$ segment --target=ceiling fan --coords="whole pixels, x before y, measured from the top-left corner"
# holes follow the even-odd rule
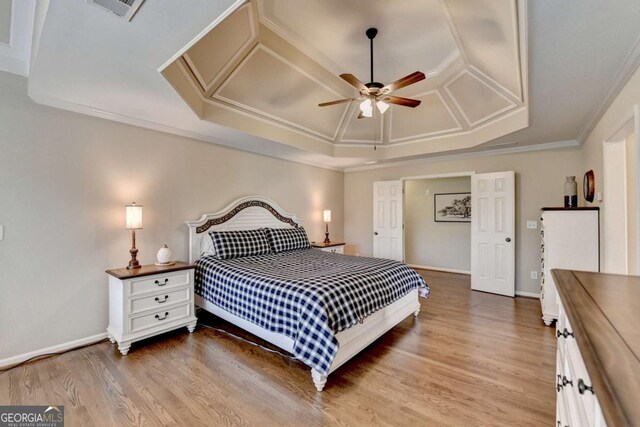
[[[373,40],[376,36],[378,31],[376,28],[368,28],[365,33],[370,40],[370,56],[371,82],[364,84],[352,74],[341,74],[340,77],[359,91],[359,96],[356,98],[349,98],[317,104],[321,107],[362,100],[359,106],[360,110],[359,118],[368,118],[373,117],[374,105],[382,115],[389,108],[389,104],[394,104],[402,106],[414,108],[420,105],[421,101],[407,98],[389,95],[390,92],[410,85],[425,79],[425,74],[421,72],[414,72],[394,82],[387,85],[374,81],[373,74]]]

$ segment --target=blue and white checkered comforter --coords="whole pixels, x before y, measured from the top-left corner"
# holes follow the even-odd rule
[[[210,256],[203,257],[196,262],[195,281],[195,293],[227,311],[272,332],[283,334],[294,341],[293,354],[307,365],[326,375],[338,350],[338,344],[335,334],[354,325],[375,312],[401,298],[414,289],[422,288],[421,295],[428,296],[429,289],[421,276],[403,263],[389,260],[333,254],[315,249],[305,249],[287,252],[223,260]]]

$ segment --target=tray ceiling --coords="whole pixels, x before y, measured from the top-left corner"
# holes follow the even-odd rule
[[[200,118],[292,146],[338,157],[372,157],[372,147],[376,148],[375,157],[389,159],[472,147],[528,126],[528,110],[525,85],[526,53],[521,48],[526,37],[522,13],[524,1],[512,0],[406,0],[399,5],[383,0],[370,1],[364,10],[359,3],[339,0],[318,0],[299,2],[280,0],[254,0],[243,5],[185,49],[161,72]],[[419,99],[423,103],[415,109],[392,106],[384,116],[358,120],[357,102],[320,108],[318,102],[357,96],[356,90],[337,77],[342,73],[352,73],[364,81],[369,81],[369,47],[363,30],[374,25],[380,30],[374,45],[374,78],[386,84],[415,71],[424,71],[427,80],[398,91],[398,95]]]

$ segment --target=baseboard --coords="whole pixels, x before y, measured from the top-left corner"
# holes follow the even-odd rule
[[[3,359],[0,359],[0,369],[6,369],[35,357],[51,353],[57,353],[95,343],[103,340],[107,337],[107,333],[106,332],[64,343],[41,349]]]
[[[471,271],[451,269],[438,267],[436,267],[426,266],[414,264],[407,264],[408,266],[413,268],[420,269],[438,271],[453,273],[460,274],[471,275]]]
[[[522,291],[516,291],[515,294],[517,296],[523,297],[530,298],[540,299],[540,295],[539,293],[535,293]]]

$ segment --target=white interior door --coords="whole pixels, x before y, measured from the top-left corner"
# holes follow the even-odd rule
[[[403,181],[381,181],[373,183],[373,249],[374,257],[386,258],[403,261],[404,255],[404,248],[403,239],[404,235],[403,226]]]
[[[515,293],[515,175],[513,171],[501,172],[473,175],[471,189],[472,194],[471,249],[471,289],[514,297]]]

